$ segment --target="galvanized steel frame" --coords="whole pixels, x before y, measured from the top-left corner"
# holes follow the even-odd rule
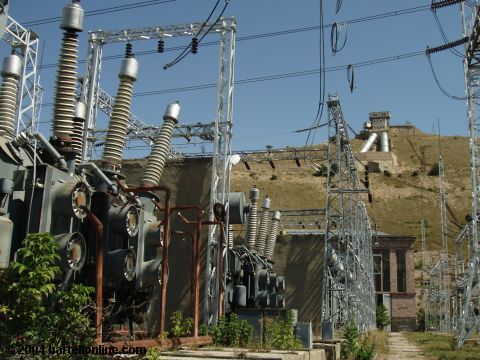
[[[40,78],[37,72],[37,62],[38,56],[39,36],[34,32],[25,28],[8,14],[3,40],[9,43],[15,53],[21,56],[23,60],[22,74],[20,82],[19,94],[17,100],[17,114],[16,135],[22,131],[32,133],[37,131],[41,105],[43,90],[40,84]]]
[[[104,45],[110,43],[142,41],[167,37],[191,37],[195,34],[200,37],[210,29],[210,34],[220,34],[220,60],[217,84],[217,93],[216,118],[214,124],[211,187],[210,197],[209,220],[214,220],[213,207],[215,203],[222,203],[226,210],[226,223],[224,228],[228,230],[228,196],[230,189],[230,164],[233,115],[233,98],[235,47],[236,18],[224,18],[214,24],[196,23],[177,25],[107,31],[100,30],[89,33],[89,44],[86,75],[83,82],[82,100],[87,104],[87,119],[85,123],[83,160],[87,161],[92,157],[93,142],[95,138],[96,115],[97,109],[100,105],[100,78]],[[205,322],[211,324],[217,321],[219,285],[216,272],[219,259],[218,248],[219,250],[220,228],[216,225],[210,225],[208,235],[205,301]],[[225,256],[227,246],[221,256]],[[229,238],[225,233],[224,239]]]
[[[344,119],[340,103],[337,95],[329,95],[328,106],[329,115],[328,126],[328,167],[325,218],[325,244],[323,290],[322,317],[322,322],[332,322],[334,326],[341,327],[351,320],[355,319],[361,332],[365,331],[375,326],[376,309],[375,304],[375,294],[373,274],[372,234],[368,215],[365,204],[359,195],[369,191],[360,187],[360,183],[348,136],[347,124]],[[343,278],[333,273],[328,265],[328,247],[336,248],[345,265],[345,274]]]
[[[478,217],[480,194],[480,124],[480,50],[479,42],[480,38],[480,9],[478,1],[475,1],[471,15],[466,14],[465,7],[462,1],[461,8],[464,34],[470,38],[466,46],[465,67],[466,96],[467,104],[467,116],[470,138],[472,200],[471,207],[472,220],[470,224],[470,237],[468,241],[470,256],[466,259],[468,268],[466,272],[467,278],[464,290],[464,298],[457,303],[459,307],[457,327],[457,340],[456,345],[459,349],[480,325],[480,315],[475,314],[474,309],[480,310],[480,298],[473,296],[474,281],[480,271],[479,248]],[[467,28],[468,17],[470,17],[470,23]]]

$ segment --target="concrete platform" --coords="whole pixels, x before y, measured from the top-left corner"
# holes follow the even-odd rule
[[[160,353],[162,360],[183,360],[188,359],[192,360],[197,359],[215,359],[219,360],[228,359],[235,359],[278,360],[326,360],[325,351],[322,349],[305,351],[301,350],[297,351],[283,351],[277,350],[257,352],[248,349],[236,348],[234,349],[216,349],[208,350],[204,349],[194,350],[180,350]]]

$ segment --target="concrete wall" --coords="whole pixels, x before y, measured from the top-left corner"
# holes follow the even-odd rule
[[[314,333],[319,333],[321,328],[321,322],[320,318],[321,314],[322,300],[324,241],[323,236],[307,235],[298,236],[294,235],[280,235],[277,240],[274,256],[274,269],[277,273],[285,275],[286,279],[286,304],[288,308],[298,309],[298,317],[300,322],[312,322],[312,328]]]

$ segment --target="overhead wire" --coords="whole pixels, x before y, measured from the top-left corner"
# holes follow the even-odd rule
[[[98,15],[109,14],[109,13],[135,9],[150,6],[167,3],[177,2],[179,0],[151,0],[147,1],[137,2],[135,4],[131,4],[121,5],[89,11],[85,11],[85,17]],[[28,27],[32,26],[36,26],[59,22],[61,19],[61,17],[52,17],[48,18],[41,19],[22,22],[22,25]]]
[[[347,24],[345,23],[340,23],[336,22],[332,25],[331,30],[330,39],[332,55],[334,56],[339,52],[343,50],[347,42]],[[342,32],[345,32],[343,43],[339,46],[340,37]]]
[[[217,2],[210,14],[208,18],[204,23],[201,28],[196,35],[182,53],[175,59],[171,62],[167,63],[164,67],[165,70],[175,65],[184,59],[190,52],[194,53],[194,43],[196,43],[195,47],[198,47],[202,41],[205,37],[213,28],[220,20],[228,6],[231,0],[224,0],[225,4],[217,18],[210,26],[200,39],[196,40],[198,35],[200,34],[203,29],[205,25],[213,14],[219,3],[219,0]]]
[[[447,37],[442,25],[435,10],[436,9],[432,9],[432,13],[436,22],[438,28],[443,39],[445,43],[449,43],[450,42]],[[465,55],[459,52],[455,49],[453,48],[449,48],[449,51],[456,56],[461,58],[465,57],[463,56]]]
[[[443,94],[449,98],[454,100],[458,100],[462,101],[467,99],[467,97],[462,97],[453,95],[444,89],[439,80],[436,74],[431,58],[431,54],[427,53],[426,54],[430,68],[436,84],[437,86]]]
[[[303,159],[306,165],[310,167],[315,170],[318,170],[318,166],[315,164],[311,164],[308,159],[306,153],[308,146],[312,146],[315,138],[315,136],[320,124],[324,110],[325,96],[326,89],[325,82],[326,77],[325,72],[326,63],[325,54],[324,14],[323,7],[323,0],[319,0],[319,60],[320,64],[319,71],[319,98],[317,110],[315,118],[309,131],[308,132],[304,148]]]
[[[346,25],[384,19],[391,17],[404,15],[430,10],[430,6],[418,6],[416,7],[408,8],[400,10],[387,12],[365,17],[357,18],[345,21]],[[297,28],[286,30],[250,35],[242,36],[236,38],[236,42],[254,40],[264,38],[288,35],[298,33],[319,30],[319,26],[310,26],[308,27]],[[153,54],[157,54],[157,50],[139,51],[135,53],[136,57]],[[122,59],[125,55],[121,54],[105,56],[101,59],[104,60]],[[220,41],[212,41],[208,42],[203,42],[201,46],[207,46],[218,45]],[[165,49],[165,52],[184,49],[184,46],[178,46]],[[55,63],[42,65],[42,69],[50,68],[54,68],[58,65]],[[334,23],[322,25],[326,28],[330,28]],[[78,62],[81,64],[86,63],[85,59]]]

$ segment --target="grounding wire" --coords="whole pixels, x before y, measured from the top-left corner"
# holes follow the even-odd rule
[[[467,99],[467,97],[461,97],[453,95],[448,92],[444,89],[440,83],[435,71],[433,64],[431,60],[430,54],[426,53],[427,58],[429,63],[432,74],[434,78],[435,82],[442,93],[449,98],[455,100],[460,100],[462,101]]]
[[[430,10],[430,6],[419,6],[410,8],[378,14],[366,17],[357,18],[345,21],[346,24],[353,24],[382,19],[390,17],[404,15],[423,11]],[[246,41],[278,36],[288,35],[303,32],[319,30],[319,26],[311,26],[309,27],[305,27],[273,32],[250,35],[239,37],[236,38],[236,42]],[[101,59],[104,61],[106,60],[121,59],[125,58],[123,52],[122,54],[105,56]],[[156,54],[158,53],[156,49],[154,50],[149,50],[134,53],[136,57],[145,55]],[[218,45],[220,41],[202,42],[202,46]],[[165,49],[166,52],[180,50],[185,47],[182,46]],[[57,64],[55,63],[42,65],[42,68],[56,68]],[[334,23],[324,25],[325,28],[330,28]],[[79,63],[86,63],[86,60],[79,60]]]
[[[175,65],[184,59],[193,49],[193,39],[197,39],[196,38],[195,36],[190,43],[185,49],[176,59],[169,63],[164,66],[165,70]],[[207,30],[197,42],[197,47],[202,41],[205,37],[205,36],[209,34],[213,28],[220,20],[228,6],[230,2],[230,0],[224,0],[225,4],[220,13],[215,21]],[[218,5],[218,1],[214,8],[214,11]],[[213,12],[209,15],[209,19],[211,17]],[[202,31],[203,29],[203,24],[202,26]]]
[[[150,0],[148,1],[138,2],[135,4],[129,4],[116,6],[94,10],[89,11],[85,11],[85,17],[105,14],[122,11],[135,9],[144,7],[166,3],[171,3],[179,0]],[[26,27],[42,25],[59,22],[61,19],[61,17],[52,17],[24,22],[21,24]]]

